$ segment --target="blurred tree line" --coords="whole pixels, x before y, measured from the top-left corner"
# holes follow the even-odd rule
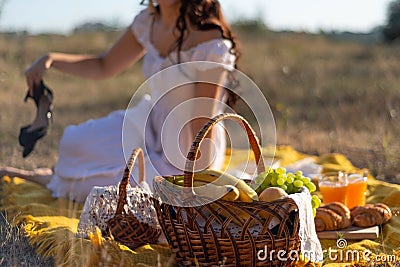
[[[393,0],[389,5],[387,9],[387,23],[384,27],[382,31],[383,37],[385,42],[391,42],[395,40],[399,37],[400,37],[400,0]]]
[[[386,25],[377,27],[372,31],[379,31],[381,35],[381,39],[383,36],[383,41],[390,43],[396,40],[400,37],[400,0],[394,0],[390,2],[387,8],[386,21]],[[256,32],[268,30],[268,27],[264,23],[261,18],[257,18],[253,20],[241,20],[235,21],[233,26],[237,28],[241,29],[245,31]],[[82,25],[75,27],[74,32],[96,30],[114,30],[118,28],[116,25],[107,25],[103,23],[87,23]],[[9,0],[0,0],[0,19],[5,5]]]
[[[350,39],[355,39],[371,41],[372,38],[375,41],[384,41],[388,43],[392,42],[396,40],[400,37],[400,0],[394,0],[390,2],[387,8],[386,21],[386,25],[382,25],[375,28],[368,34],[352,33],[347,32],[343,33],[338,33],[334,32],[329,35],[338,35],[338,37]],[[264,32],[268,30],[268,26],[263,22],[262,18],[258,17],[254,19],[240,19],[233,22],[232,25],[234,28],[250,33]],[[107,26],[99,23],[86,23],[75,28],[73,32],[97,29],[107,29],[108,30],[118,28],[114,25],[108,28]],[[2,1],[3,3],[8,0],[0,0],[0,4]]]

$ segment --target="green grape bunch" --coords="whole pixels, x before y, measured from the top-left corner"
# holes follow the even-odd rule
[[[301,171],[297,171],[294,173],[288,172],[284,167],[280,167],[275,169],[271,168],[264,172],[260,173],[252,183],[252,188],[256,191],[258,195],[268,187],[278,187],[282,189],[289,194],[298,193],[301,187],[305,186],[309,191],[311,193],[316,191],[316,187],[310,178],[303,176],[303,173]],[[321,205],[321,201],[317,195],[312,195],[311,202],[314,217],[316,213],[316,209]]]

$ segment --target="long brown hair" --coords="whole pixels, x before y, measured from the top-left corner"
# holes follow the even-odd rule
[[[237,68],[237,63],[240,56],[237,39],[224,17],[221,8],[221,6],[218,0],[181,0],[180,14],[176,22],[176,27],[180,33],[175,43],[170,51],[177,50],[178,58],[178,63],[180,63],[180,54],[188,28],[188,24],[198,30],[207,31],[205,30],[217,29],[220,31],[222,38],[230,40],[232,44],[230,51],[231,54],[235,55],[235,68]],[[232,107],[235,103],[237,99],[237,95],[227,88],[228,94],[227,104]],[[159,8],[153,6],[152,0],[149,0],[149,8],[157,10]],[[230,82],[234,82],[234,78],[229,75]]]
[[[237,60],[239,57],[239,53],[237,47],[237,42],[236,37],[227,23],[222,13],[220,4],[218,0],[181,0],[180,14],[176,22],[176,26],[180,33],[180,34],[176,42],[176,47],[179,52],[182,47],[186,31],[187,31],[187,22],[198,30],[202,30],[204,31],[212,29],[217,29],[221,32],[221,36],[226,39],[230,40],[232,43],[232,47],[230,52],[235,55]]]

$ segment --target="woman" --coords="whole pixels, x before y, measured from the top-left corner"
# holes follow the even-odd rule
[[[217,82],[207,83],[194,82],[187,84],[181,83],[176,89],[165,88],[165,84],[171,84],[192,74],[184,66],[177,71],[167,72],[159,78],[149,83],[151,96],[143,98],[138,105],[129,109],[124,121],[125,111],[116,111],[103,118],[92,120],[76,126],[67,126],[60,143],[59,158],[54,170],[42,169],[27,171],[6,167],[0,174],[24,178],[47,186],[55,197],[63,197],[83,202],[93,186],[102,186],[119,183],[125,164],[124,152],[127,156],[136,147],[146,146],[147,180],[151,185],[153,176],[181,173],[184,166],[184,159],[196,134],[208,118],[222,112],[221,105],[212,101],[205,104],[195,104],[176,113],[176,107],[193,99],[210,99],[218,101],[230,99],[228,90],[224,90]],[[225,70],[234,67],[237,59],[237,52],[235,39],[223,18],[218,0],[158,0],[155,7],[151,0],[148,7],[137,15],[132,23],[116,43],[102,55],[76,55],[56,53],[48,53],[37,60],[26,70],[26,77],[31,96],[34,95],[34,89],[42,80],[47,70],[53,68],[66,73],[92,79],[103,79],[117,74],[144,56],[143,73],[146,78],[179,63],[198,61],[209,61],[224,64],[219,66],[203,64],[194,67],[196,75],[195,81],[209,79],[223,82],[227,75]],[[225,134],[222,127],[216,127],[209,136],[213,142],[205,143],[201,150],[201,160],[198,164],[201,168],[208,167],[221,168],[225,151]],[[47,119],[39,118],[31,126],[30,131],[47,127]],[[38,115],[47,113],[49,102],[46,107],[38,110]],[[129,138],[122,139],[123,128],[128,130]],[[141,126],[144,121],[147,124],[144,131]],[[189,121],[187,114],[192,116]],[[171,143],[168,137],[175,141]]]

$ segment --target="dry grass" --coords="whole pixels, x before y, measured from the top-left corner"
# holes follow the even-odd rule
[[[357,166],[370,168],[373,174],[384,179],[399,181],[400,169],[400,92],[397,86],[400,81],[400,54],[397,47],[349,42],[331,41],[321,36],[311,36],[306,34],[261,32],[239,32],[239,38],[242,42],[242,57],[240,63],[241,70],[254,80],[267,97],[275,117],[279,144],[289,144],[301,151],[314,154],[333,152],[345,153]],[[105,49],[119,36],[120,32],[104,32],[66,36],[47,35],[35,36],[12,36],[0,35],[0,167],[8,165],[30,169],[37,167],[50,167],[56,162],[58,142],[66,125],[105,115],[114,109],[125,109],[131,96],[142,80],[139,63],[113,79],[101,81],[86,80],[50,71],[46,77],[47,84],[55,90],[55,119],[49,136],[40,141],[31,156],[22,160],[21,150],[17,142],[19,128],[33,120],[34,102],[26,103],[22,101],[26,88],[23,74],[26,67],[42,54],[48,51],[99,53]]]
[[[91,118],[102,117],[114,109],[125,109],[134,90],[141,82],[142,78],[139,66],[135,66],[115,78],[102,81],[85,80],[51,71],[45,78],[47,84],[55,93],[55,99],[54,122],[51,126],[51,133],[39,142],[34,151],[26,160],[21,157],[21,149],[18,143],[18,136],[20,127],[31,123],[35,115],[35,109],[33,101],[24,104],[23,99],[27,89],[24,76],[25,69],[38,57],[47,51],[99,53],[105,49],[118,37],[119,33],[106,33],[102,34],[77,35],[69,37],[49,35],[37,36],[8,36],[0,35],[0,146],[0,167],[8,165],[29,169],[37,167],[50,167],[55,164],[57,158],[58,142],[66,125],[79,123]]]
[[[400,79],[400,54],[397,47],[350,42],[330,41],[322,36],[311,36],[304,34],[264,34],[251,33],[242,40],[252,40],[243,44],[244,53],[242,68],[263,90],[269,101],[277,122],[278,144],[289,144],[302,151],[314,154],[333,152],[345,153],[357,166],[370,168],[373,174],[383,179],[400,182],[400,92],[398,86]]]
[[[7,219],[3,213],[0,213],[0,266],[8,267],[9,266],[29,266],[27,267],[35,266],[39,266],[43,267],[48,266],[54,266],[52,259],[45,260],[35,253],[34,249],[30,245],[27,237],[24,236],[20,227],[16,227],[9,223]]]

